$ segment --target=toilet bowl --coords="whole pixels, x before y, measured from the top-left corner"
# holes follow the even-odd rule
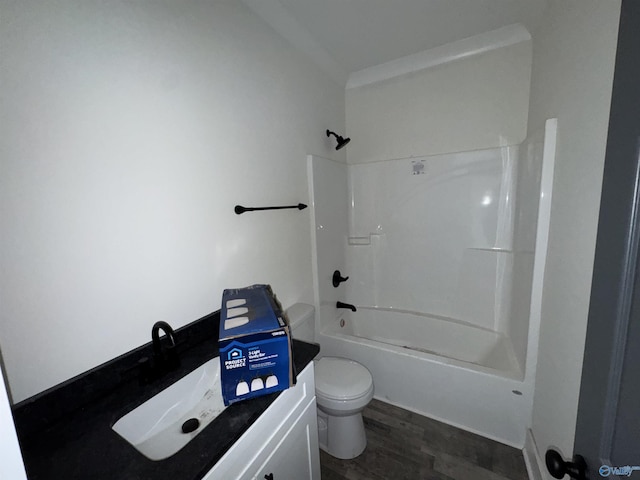
[[[314,361],[318,420],[319,447],[336,458],[345,459],[355,458],[363,452],[366,446],[366,436],[362,416],[362,411],[373,397],[374,389],[372,376],[367,368],[355,361],[336,357],[323,357]],[[286,312],[292,331],[293,338],[310,342],[314,341],[314,326],[315,310],[313,306],[305,304],[294,304]]]
[[[366,446],[366,436],[362,416],[362,411],[373,397],[373,382],[370,372],[362,365],[352,360],[334,357],[324,357],[315,361],[316,396],[319,420],[319,443],[321,448],[334,457],[342,459],[353,459],[362,453]]]

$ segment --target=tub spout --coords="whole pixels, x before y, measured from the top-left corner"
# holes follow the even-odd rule
[[[345,303],[338,301],[336,304],[336,308],[346,308],[351,310],[354,312],[358,311],[357,310],[355,306],[350,304]]]

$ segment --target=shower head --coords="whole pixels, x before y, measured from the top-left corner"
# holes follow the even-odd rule
[[[350,138],[344,138],[329,130],[326,130],[326,134],[328,138],[330,135],[334,135],[336,137],[337,143],[336,150],[339,150],[345,146],[350,142]]]

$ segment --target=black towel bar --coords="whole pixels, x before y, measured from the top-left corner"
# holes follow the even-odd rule
[[[257,207],[244,207],[240,205],[236,205],[234,209],[235,213],[239,215],[246,212],[251,211],[269,210],[286,209],[295,209],[302,210],[308,207],[307,205],[300,203],[298,205],[286,206]]]

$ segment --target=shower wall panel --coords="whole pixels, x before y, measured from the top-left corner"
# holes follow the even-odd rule
[[[310,155],[307,157],[310,198],[312,205],[311,211],[312,219],[312,257],[316,298],[316,304],[319,308],[316,324],[316,328],[322,328],[321,321],[335,317],[335,304],[337,300],[352,303],[346,296],[344,283],[335,289],[331,282],[333,271],[342,270],[344,275],[350,275],[345,270],[345,249],[347,242],[348,203],[347,168],[346,164],[317,156]]]
[[[504,330],[510,312],[511,282],[513,263],[513,231],[517,146],[496,149],[387,161],[349,166],[349,186],[351,203],[346,261],[352,280],[348,284],[348,296],[352,303],[422,312],[454,318],[493,330]]]
[[[505,332],[511,339],[520,367],[524,368],[526,358],[530,315],[531,295],[536,235],[538,223],[538,216],[544,142],[544,131],[533,133],[520,147],[520,157],[517,182],[516,202],[518,206],[514,223],[514,238],[513,291],[510,318]]]

